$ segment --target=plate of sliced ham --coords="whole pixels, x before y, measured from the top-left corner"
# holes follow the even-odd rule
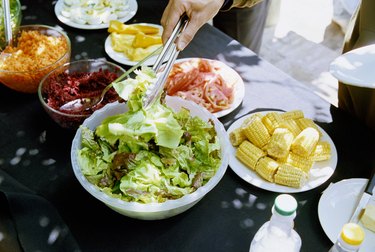
[[[184,99],[192,101],[202,106],[217,117],[221,117],[227,115],[239,106],[244,98],[245,90],[244,84],[240,75],[233,69],[222,62],[216,60],[201,58],[183,58],[176,61],[169,75],[165,85],[166,91],[169,96],[178,96]]]

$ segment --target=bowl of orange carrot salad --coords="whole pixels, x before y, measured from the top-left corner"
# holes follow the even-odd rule
[[[41,79],[48,73],[57,67],[62,65],[70,61],[71,51],[71,45],[69,37],[62,31],[50,26],[42,25],[25,25],[20,27],[19,31],[14,38],[14,42],[5,48],[0,55],[0,82],[13,90],[25,93],[36,93]]]

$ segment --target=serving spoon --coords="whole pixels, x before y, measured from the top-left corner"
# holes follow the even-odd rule
[[[113,84],[120,81],[131,73],[149,59],[153,56],[161,52],[162,48],[162,46],[161,46],[155,50],[150,54],[128,70],[115,80],[112,82],[102,90],[101,94],[97,96],[87,97],[83,97],[69,101],[58,108],[61,110],[68,111],[87,110],[91,109],[101,103],[104,99],[105,95],[109,89],[113,86]]]

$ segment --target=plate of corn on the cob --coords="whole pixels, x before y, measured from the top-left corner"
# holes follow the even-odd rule
[[[285,193],[301,192],[313,189],[327,181],[333,174],[337,164],[337,152],[334,143],[327,133],[311,119],[305,117],[302,110],[293,110],[291,111],[266,111],[251,113],[242,117],[236,121],[229,127],[228,132],[231,143],[230,150],[231,155],[229,165],[234,172],[245,181],[255,186],[269,191]]]

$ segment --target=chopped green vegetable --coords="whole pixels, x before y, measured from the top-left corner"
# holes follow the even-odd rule
[[[204,185],[215,174],[221,163],[219,140],[213,124],[196,117],[192,117],[189,110],[182,108],[179,112],[175,112],[164,104],[157,102],[147,109],[142,108],[142,99],[147,89],[155,80],[155,73],[149,68],[143,67],[141,71],[137,71],[134,79],[129,79],[113,84],[116,90],[122,98],[126,99],[129,110],[125,113],[108,117],[98,126],[94,132],[82,126],[82,148],[78,153],[78,159],[82,172],[90,182],[95,184],[103,191],[113,196],[128,201],[145,203],[154,202],[163,202],[170,199],[176,199],[193,192],[199,187]]]

